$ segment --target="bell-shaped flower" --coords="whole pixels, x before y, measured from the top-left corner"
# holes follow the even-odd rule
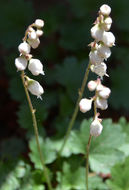
[[[90,133],[91,135],[96,137],[100,135],[102,131],[103,127],[98,118],[95,118],[91,124],[90,127]]]
[[[105,32],[104,31],[102,40],[105,45],[106,46],[111,47],[115,45],[115,37],[112,32]]]
[[[39,83],[38,81],[31,79],[28,77],[27,78],[28,85],[27,86],[28,89],[31,93],[32,94],[36,96],[38,96],[36,97],[42,99],[41,96],[44,92],[43,88]]]
[[[105,46],[100,44],[100,46],[99,44],[97,51],[98,49],[98,55],[102,57],[106,60],[111,56],[111,51],[109,47]]]
[[[26,42],[22,42],[24,43],[21,43],[18,47],[19,52],[24,55],[31,53],[30,52],[30,45]]]
[[[110,96],[111,90],[107,87],[103,87],[98,93],[98,94],[101,98],[106,99]]]
[[[90,62],[94,65],[101,64],[99,63],[103,62],[104,58],[98,55],[98,51],[96,49],[95,51],[91,51],[89,55]]]
[[[101,41],[102,39],[104,30],[100,28],[101,27],[97,24],[95,25],[91,28],[91,35],[96,41],[97,42]]]
[[[26,69],[27,65],[27,59],[24,57],[22,56],[15,59],[15,65],[18,71],[21,71]]]
[[[106,110],[108,108],[108,104],[106,99],[103,99],[99,97],[97,97],[95,103],[97,108],[98,108],[102,110]]]
[[[30,59],[29,63],[28,68],[31,72],[32,74],[36,76],[40,74],[44,75],[43,66],[41,62],[39,61],[41,60],[36,59],[32,59],[34,58]]]
[[[81,100],[79,104],[80,111],[83,113],[85,113],[91,109],[93,99],[92,101],[92,99],[88,99],[85,98],[81,99]]]

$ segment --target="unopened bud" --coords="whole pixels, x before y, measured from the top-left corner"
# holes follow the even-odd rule
[[[30,40],[35,40],[37,37],[37,35],[35,31],[31,31],[33,32],[29,32],[28,35]]]
[[[97,85],[97,81],[95,81],[91,80],[90,82],[89,80],[87,87],[88,85],[88,89],[91,91],[94,91],[96,89]]]
[[[85,113],[91,109],[93,99],[92,101],[92,99],[88,99],[85,98],[81,99],[81,100],[79,104],[80,111],[83,113]]]
[[[109,15],[111,13],[111,9],[110,6],[109,6],[105,4],[101,6],[100,9],[101,14],[105,15]]]
[[[24,43],[21,43],[18,47],[19,52],[24,55],[31,53],[30,52],[30,45],[26,42],[22,42]]]
[[[39,29],[36,31],[36,35],[39,37],[43,35],[43,31]]]
[[[44,21],[40,19],[36,19],[34,24],[36,24],[34,25],[38,28],[40,28],[44,26]]]

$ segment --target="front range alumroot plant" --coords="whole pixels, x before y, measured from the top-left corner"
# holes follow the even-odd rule
[[[97,137],[102,133],[103,127],[101,123],[102,121],[103,120],[99,118],[100,112],[99,114],[98,109],[105,110],[108,108],[108,104],[107,99],[109,98],[111,91],[108,87],[104,86],[101,81],[102,81],[104,76],[108,76],[107,71],[107,66],[105,62],[103,61],[105,61],[110,57],[111,53],[110,47],[114,46],[115,44],[115,38],[112,32],[109,32],[110,28],[111,28],[112,20],[110,16],[111,8],[107,5],[103,4],[100,8],[97,19],[96,20],[93,27],[91,29],[91,35],[94,39],[94,41],[90,43],[91,49],[91,50],[89,54],[89,59],[91,64],[90,68],[92,72],[96,73],[98,75],[97,80],[94,81],[92,80],[88,82],[88,89],[91,91],[95,91],[95,95],[91,98],[90,99],[84,98],[80,100],[79,107],[81,112],[85,113],[91,109],[92,108],[92,104],[93,102],[94,111],[94,115],[93,120],[90,126],[90,134],[86,150],[86,184],[87,190],[88,190],[88,178],[89,168],[88,164],[89,156],[89,150],[92,137],[92,136]]]
[[[43,35],[42,27],[44,26],[44,21],[40,19],[36,19],[34,23],[28,26],[27,31],[26,29],[25,35],[23,39],[23,41],[18,47],[19,53],[20,53],[19,57],[15,59],[15,65],[17,69],[17,71],[21,71],[21,77],[25,91],[25,92],[30,109],[32,116],[33,123],[36,140],[38,150],[41,162],[43,168],[44,176],[45,176],[48,187],[49,190],[52,190],[52,186],[49,177],[47,170],[48,171],[44,161],[44,157],[42,152],[41,151],[39,141],[39,137],[37,123],[35,113],[36,110],[33,107],[29,93],[29,92],[34,95],[38,98],[42,99],[41,96],[44,92],[43,88],[39,83],[39,82],[30,78],[26,75],[25,74],[24,70],[28,69],[32,74],[32,75],[36,76],[40,74],[44,75],[43,66],[39,59],[31,58],[33,57],[31,53],[31,48],[35,49],[39,46],[40,42],[39,37]]]

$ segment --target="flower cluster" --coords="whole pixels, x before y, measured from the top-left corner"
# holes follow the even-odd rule
[[[90,44],[91,48],[91,52],[90,52],[89,56],[91,67],[91,71],[95,73],[99,76],[97,80],[95,81],[92,80],[88,82],[88,87],[89,91],[95,91],[95,96],[90,99],[84,98],[80,100],[79,107],[81,112],[85,113],[91,109],[92,108],[92,104],[94,101],[94,119],[90,126],[90,135],[94,136],[98,136],[101,134],[103,127],[101,123],[102,120],[97,117],[101,114],[97,113],[97,109],[105,110],[108,108],[108,104],[107,99],[109,98],[111,91],[107,86],[102,85],[101,81],[104,75],[107,75],[106,71],[107,67],[103,60],[107,60],[110,57],[111,53],[110,47],[112,47],[115,43],[115,39],[114,35],[110,32],[109,31],[111,27],[112,21],[111,17],[109,15],[111,11],[111,8],[107,5],[105,5],[105,4],[100,7],[99,14],[95,22],[95,24],[91,29],[91,36],[95,39],[93,40],[95,41]]]
[[[34,23],[29,26],[26,31],[25,36],[23,39],[23,41],[18,47],[19,53],[20,51],[20,55],[19,57],[15,59],[15,65],[18,71],[22,71],[26,69],[28,65],[28,70],[34,75],[36,76],[40,74],[44,75],[43,66],[40,60],[32,58],[33,57],[31,53],[30,55],[31,49],[31,48],[35,49],[39,46],[40,42],[39,37],[43,35],[42,27],[44,26],[44,21],[40,19],[36,19]],[[44,91],[42,87],[38,82],[34,80],[29,78],[30,77],[25,76],[25,78],[27,85],[28,90],[34,95],[35,95],[40,98]]]
[[[95,73],[102,78],[104,75],[108,76],[106,72],[107,70],[107,66],[104,61],[108,59],[110,57],[111,53],[110,47],[114,46],[115,44],[115,37],[112,32],[109,32],[112,22],[112,18],[108,15],[111,13],[111,9],[107,4],[106,6],[105,4],[101,6],[99,11],[99,15],[96,20],[93,27],[91,29],[91,36],[95,39],[93,40],[95,41],[90,44],[91,48],[91,53],[90,51],[89,57],[91,64],[91,71]]]

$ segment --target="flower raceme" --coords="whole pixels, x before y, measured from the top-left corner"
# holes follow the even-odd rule
[[[18,71],[22,71],[26,69],[28,64],[28,69],[32,74],[36,76],[40,74],[44,75],[43,66],[40,60],[32,58],[32,55],[30,54],[31,48],[35,49],[36,48],[39,46],[40,42],[39,37],[43,35],[43,32],[41,28],[44,26],[44,21],[40,19],[36,19],[34,23],[29,26],[26,31],[25,36],[22,43],[18,46],[18,48],[20,55],[19,57],[15,59],[15,65]],[[26,81],[28,90],[34,95],[35,95],[40,98],[41,98],[41,94],[45,93],[44,92],[43,88],[41,86],[38,82],[34,80],[29,78],[30,77],[25,76]]]
[[[103,61],[106,60],[111,56],[111,52],[110,48],[115,45],[115,37],[112,32],[109,31],[111,27],[112,22],[112,18],[108,15],[111,13],[111,9],[107,4],[106,6],[105,4],[101,6],[99,11],[99,15],[96,20],[93,27],[91,29],[91,35],[94,40],[95,41],[91,43],[91,51],[89,54],[89,58],[92,65],[91,66],[91,71],[97,74],[98,76],[103,77],[104,75],[108,76],[106,73],[107,67],[105,62]],[[94,48],[95,47],[97,48]]]

